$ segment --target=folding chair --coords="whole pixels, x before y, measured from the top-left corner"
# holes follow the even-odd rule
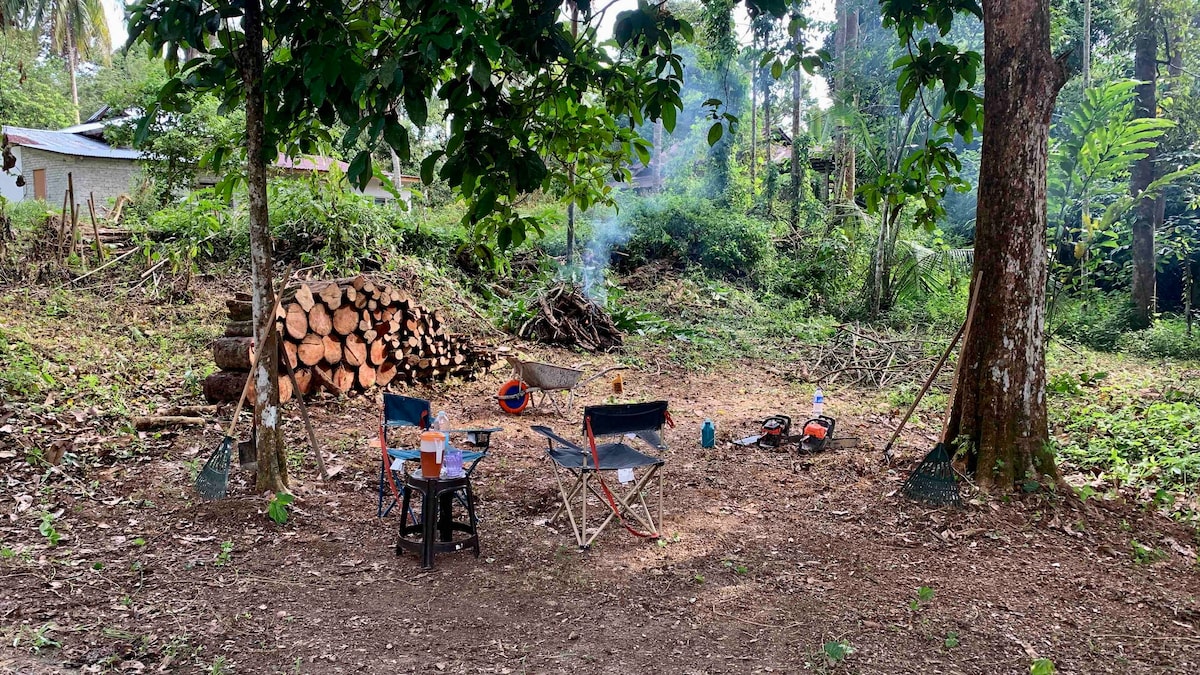
[[[404,462],[421,460],[419,448],[397,448],[389,447],[388,431],[406,427],[414,427],[419,431],[429,430],[431,423],[431,405],[427,400],[393,394],[383,393],[384,405],[381,413],[380,428],[381,466],[378,492],[377,517],[386,517],[398,502],[406,489],[401,473]],[[480,450],[463,450],[463,462],[466,475],[470,476],[478,462],[488,454],[491,433],[502,430],[498,428],[449,430],[453,433],[466,433],[469,441]],[[390,488],[392,499],[384,509],[385,488]],[[406,515],[416,520],[412,513]]]
[[[589,443],[587,449],[563,438],[545,426],[533,426],[532,430],[548,439],[547,457],[554,472],[563,504],[549,520],[554,522],[561,514],[566,513],[580,549],[586,549],[616,519],[635,536],[658,539],[663,507],[663,485],[660,471],[666,460],[642,453],[625,442],[637,437],[656,450],[666,450],[660,434],[664,425],[672,424],[666,400],[648,403],[590,406],[584,409],[583,433]],[[587,514],[589,494],[599,500],[607,514],[599,526],[589,536]],[[620,498],[611,491],[601,472],[617,472],[619,478],[633,486]],[[658,480],[657,519],[646,502],[645,493],[647,488],[656,476]],[[625,516],[631,516],[645,531],[639,531],[630,526]],[[615,437],[614,441],[598,443],[596,438]],[[573,481],[564,481],[564,476],[574,477]]]

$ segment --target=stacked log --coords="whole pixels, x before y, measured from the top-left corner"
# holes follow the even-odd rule
[[[303,283],[286,292],[277,317],[282,341],[282,355],[293,368],[299,393],[306,396],[322,390],[337,395],[387,386],[395,382],[429,381],[454,376],[471,377],[494,364],[497,357],[490,350],[473,345],[466,337],[447,333],[442,312],[426,310],[401,289],[360,275],[351,279]],[[219,370],[204,381],[205,396],[211,401],[237,400],[249,369],[253,344],[252,308],[248,296],[241,294],[226,302],[230,317],[223,337],[213,342],[213,358]],[[281,396],[286,400],[293,394],[291,383],[280,377]]]

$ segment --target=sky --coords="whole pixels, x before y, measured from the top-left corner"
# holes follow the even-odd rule
[[[127,33],[124,15],[125,0],[102,0],[109,20],[111,36],[114,48],[122,46],[127,38]],[[835,17],[835,0],[810,0],[807,12],[810,18],[818,22],[832,22]],[[616,0],[606,14],[601,24],[600,35],[606,38],[611,36],[612,26],[617,14],[628,9],[636,8],[638,0]],[[744,4],[739,3],[735,9],[735,20],[740,41],[744,44],[749,44],[749,19]],[[810,78],[810,91],[823,109],[829,106],[828,88],[823,78]],[[824,32],[814,32],[809,36],[812,43],[817,44],[824,39]]]

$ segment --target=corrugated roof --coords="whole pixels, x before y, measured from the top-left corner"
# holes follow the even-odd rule
[[[135,160],[141,158],[141,153],[131,148],[117,148],[81,135],[59,131],[39,130],[5,126],[2,131],[8,138],[10,144],[64,155],[113,159]]]

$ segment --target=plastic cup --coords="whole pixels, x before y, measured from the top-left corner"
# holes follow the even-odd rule
[[[451,478],[458,478],[463,476],[463,454],[461,450],[457,449],[447,449],[444,454],[443,467],[446,477]]]

